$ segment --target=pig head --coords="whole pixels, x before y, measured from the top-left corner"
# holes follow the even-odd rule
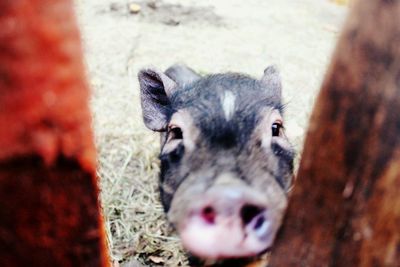
[[[202,77],[187,67],[180,65],[176,65],[163,72],[153,69],[140,70],[139,76],[144,124],[150,129],[161,133],[161,146],[160,159],[161,163],[160,184],[161,200],[169,220],[176,228],[186,249],[196,256],[207,259],[223,259],[255,256],[270,248],[281,223],[287,204],[287,193],[292,184],[294,152],[284,132],[283,109],[281,97],[281,83],[278,71],[272,66],[266,69],[261,79],[255,79],[245,75],[232,73],[210,75]]]

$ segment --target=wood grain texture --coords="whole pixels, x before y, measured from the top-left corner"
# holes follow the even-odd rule
[[[91,120],[88,104],[89,92],[84,72],[80,39],[73,11],[72,0],[20,0],[14,1],[0,0],[0,266],[108,266],[108,262],[103,225],[100,213],[96,172],[96,157],[91,128]]]
[[[304,266],[358,266],[369,267],[375,266],[400,267],[400,106],[400,1],[381,0],[356,1],[340,39],[318,98],[311,118],[297,181],[288,210],[288,213],[274,248],[269,266],[277,267]]]

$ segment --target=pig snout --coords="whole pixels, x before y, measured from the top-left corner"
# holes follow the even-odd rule
[[[276,231],[274,226],[273,215],[269,211],[268,202],[262,194],[239,187],[230,187],[226,186],[213,188],[207,192],[196,201],[196,205],[190,208],[182,228],[180,232],[184,246],[195,255],[200,257],[212,259],[246,257],[257,255],[267,249],[272,242]]]

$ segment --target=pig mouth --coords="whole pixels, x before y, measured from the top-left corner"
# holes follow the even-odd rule
[[[179,231],[183,245],[187,250],[195,256],[202,259],[215,260],[219,260],[237,258],[248,258],[257,256],[267,251],[272,244],[275,234],[274,227],[271,221],[266,219],[267,213],[261,213],[246,224],[231,217],[219,218],[212,222],[203,219],[199,217],[193,217],[188,220],[184,227]]]

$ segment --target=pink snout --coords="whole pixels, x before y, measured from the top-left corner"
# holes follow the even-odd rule
[[[266,250],[272,243],[278,227],[273,215],[269,210],[268,205],[268,201],[264,195],[239,186],[219,186],[211,189],[205,195],[198,199],[190,210],[183,226],[179,230],[184,246],[193,254],[199,257],[209,259],[216,259],[246,257],[254,256]]]

